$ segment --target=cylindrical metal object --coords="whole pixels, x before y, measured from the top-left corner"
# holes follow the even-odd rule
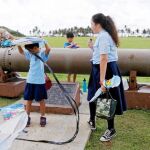
[[[88,48],[68,49],[70,48],[52,48],[52,49],[48,63],[52,68],[54,72],[59,73],[70,73],[85,74],[89,74],[91,69],[91,65],[90,60],[92,57],[92,50]],[[118,63],[121,70],[122,75],[129,75],[130,70],[134,70],[137,71],[137,75],[140,76],[150,76],[150,50],[148,49],[118,49],[118,53],[119,57]],[[4,70],[9,70],[21,72],[27,72],[29,68],[29,62],[25,60],[25,57],[19,53],[16,47],[12,47],[14,48],[0,48],[0,65],[3,69]]]

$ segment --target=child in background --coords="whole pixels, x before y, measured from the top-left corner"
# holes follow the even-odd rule
[[[9,33],[9,32],[2,28],[0,28],[0,47],[8,47],[12,46],[12,42],[10,42],[16,38],[12,37],[14,36]]]
[[[6,40],[11,39],[9,40],[14,40],[15,38],[14,39],[13,34],[12,36],[9,32],[2,28],[0,28],[0,41]]]
[[[69,32],[66,34],[67,42],[64,43],[64,48],[79,48],[80,46],[76,43],[73,42],[74,38],[74,34],[71,32]]]
[[[64,48],[79,48],[79,45],[78,44],[73,42],[74,38],[74,34],[71,32],[69,32],[66,34],[67,42],[64,43]],[[75,74],[73,74],[73,82],[76,82],[76,79],[77,75]],[[70,75],[69,73],[67,78],[69,83],[71,80],[71,74]]]
[[[24,93],[24,98],[26,101],[26,111],[28,115],[28,119],[27,126],[28,128],[30,125],[31,120],[30,116],[32,101],[34,100],[40,103],[40,113],[41,111],[40,123],[41,127],[44,127],[46,125],[45,108],[45,104],[44,99],[47,99],[47,92],[45,86],[45,81],[44,66],[43,62],[36,57],[36,56],[32,54],[35,53],[41,57],[45,62],[48,61],[49,57],[49,54],[50,50],[51,50],[46,42],[44,42],[45,46],[45,50],[39,48],[39,43],[25,45],[25,49],[21,49],[23,48],[20,46],[18,46],[19,53],[25,55],[25,58],[30,61],[30,66],[29,71],[27,77],[26,85]]]
[[[88,48],[89,46],[92,50],[94,48],[92,48],[94,44],[93,42],[93,39],[91,37],[88,42]]]

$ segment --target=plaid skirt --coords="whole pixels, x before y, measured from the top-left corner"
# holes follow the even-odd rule
[[[114,114],[121,115],[122,115],[125,110],[126,112],[127,108],[126,101],[124,93],[123,83],[122,82],[122,78],[121,81],[121,82],[119,86],[114,88],[111,88],[110,91],[111,96],[116,100],[117,100],[117,101],[116,113]],[[92,68],[89,80],[88,89],[88,95],[87,100],[89,101],[95,94],[95,93],[100,86],[99,82],[100,80],[100,68],[99,64],[92,64]],[[115,62],[111,62],[107,64],[106,77],[106,79],[109,79],[113,77],[113,75],[117,75],[121,78],[121,76],[120,71],[116,62],[114,61]]]

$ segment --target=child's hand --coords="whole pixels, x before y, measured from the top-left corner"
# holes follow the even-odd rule
[[[48,44],[46,40],[44,40],[45,48],[46,48],[45,53],[47,56],[51,50],[51,49]]]
[[[48,42],[47,41],[43,39],[44,44],[48,44]]]
[[[101,85],[101,90],[102,92],[106,92],[106,89],[104,85]]]
[[[18,49],[20,54],[24,54],[24,52],[21,46],[19,45],[18,44]]]
[[[92,49],[93,49],[93,43],[91,39],[88,41],[88,47]]]
[[[74,43],[74,46],[77,48],[81,47],[76,43]]]

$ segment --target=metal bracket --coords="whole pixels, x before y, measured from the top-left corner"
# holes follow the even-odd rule
[[[0,82],[5,82],[7,77],[6,76],[5,72],[3,70],[1,66],[0,68]]]
[[[130,71],[129,84],[129,90],[137,90],[138,89],[137,84],[137,72],[135,71]]]
[[[20,75],[18,73],[11,71],[6,71],[4,72],[1,66],[0,69],[0,83],[3,83],[18,77]]]

